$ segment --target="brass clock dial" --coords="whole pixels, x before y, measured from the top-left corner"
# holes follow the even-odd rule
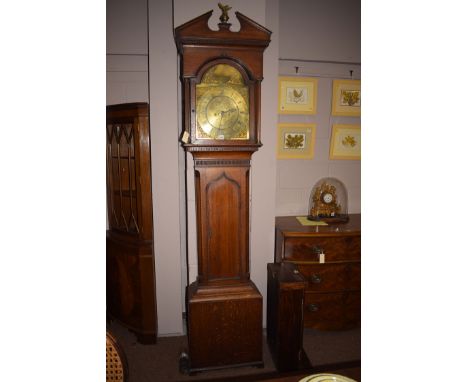
[[[197,139],[214,139],[218,140],[241,139],[249,139],[249,113],[248,90],[240,73],[232,66],[225,64],[218,64],[206,72],[200,84],[196,85],[196,125],[197,123],[196,136]]]

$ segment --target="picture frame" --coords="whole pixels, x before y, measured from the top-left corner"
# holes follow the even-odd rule
[[[317,91],[318,81],[316,78],[308,77],[284,77],[279,77],[278,109],[278,114],[316,114],[317,110]]]
[[[361,129],[360,125],[338,124],[333,124],[330,142],[329,160],[361,160]]]
[[[348,116],[359,117],[361,114],[361,80],[333,80],[332,110],[332,116]]]
[[[286,123],[280,123],[277,128],[277,159],[313,159],[314,155],[316,130],[316,124]]]

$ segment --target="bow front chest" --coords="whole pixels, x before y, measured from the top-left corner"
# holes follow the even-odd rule
[[[350,214],[348,223],[341,224],[330,224],[326,226],[304,226],[294,217],[276,217],[275,263],[289,262],[296,264],[299,271],[307,281],[304,305],[304,326],[322,330],[338,330],[360,327],[360,283],[361,241],[360,214]]]

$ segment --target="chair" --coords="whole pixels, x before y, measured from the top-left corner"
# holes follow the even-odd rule
[[[124,354],[115,337],[110,333],[106,330],[106,382],[126,382],[128,379],[128,368],[126,359]]]

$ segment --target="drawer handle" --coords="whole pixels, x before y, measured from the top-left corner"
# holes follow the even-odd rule
[[[317,255],[321,253],[324,253],[324,249],[321,247],[317,246],[313,246],[312,249],[313,253]]]
[[[310,278],[310,282],[314,284],[320,284],[322,280],[320,276],[316,274],[312,274]]]
[[[317,312],[319,309],[318,305],[314,304],[309,304],[307,307],[308,311],[311,312]]]
[[[325,255],[324,250],[323,248],[318,246],[314,246],[312,249],[315,255],[317,255],[319,263],[325,263]]]

